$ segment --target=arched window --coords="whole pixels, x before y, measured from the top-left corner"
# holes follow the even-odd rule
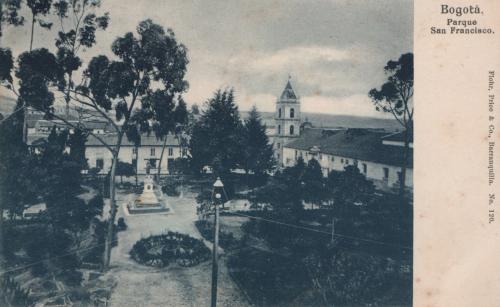
[[[278,135],[282,134],[281,133],[281,125],[278,125]]]
[[[294,108],[291,108],[290,111],[290,118],[294,118]]]
[[[294,127],[292,124],[289,129],[290,133],[290,135],[294,135]]]
[[[278,112],[278,116],[280,119],[282,115],[282,111],[281,108],[279,108]]]

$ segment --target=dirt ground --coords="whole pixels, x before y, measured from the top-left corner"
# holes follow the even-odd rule
[[[190,235],[197,238],[202,238],[193,223],[197,219],[196,212],[195,194],[186,193],[181,197],[167,197],[167,201],[173,212],[167,215],[133,215],[129,216],[124,212],[123,207],[127,202],[132,200],[134,195],[118,191],[118,202],[120,206],[118,217],[124,217],[128,230],[118,233],[118,246],[112,250],[111,263],[112,267],[104,278],[118,282],[111,295],[110,306],[210,306],[211,278],[211,260],[194,267],[184,268],[173,264],[167,268],[160,269],[143,266],[136,263],[129,257],[129,252],[135,242],[143,237],[168,231],[175,231]],[[219,267],[218,306],[248,306],[248,304],[228,274],[224,257],[221,257]]]

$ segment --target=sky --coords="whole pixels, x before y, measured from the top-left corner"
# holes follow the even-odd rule
[[[233,87],[240,110],[248,110],[255,104],[260,111],[274,111],[276,101],[290,75],[293,88],[301,99],[302,111],[380,117],[389,117],[376,111],[367,95],[370,89],[381,85],[385,79],[383,68],[388,60],[398,58],[401,54],[413,51],[413,0],[254,0],[250,1],[194,0],[102,0],[101,12],[109,12],[111,19],[109,29],[98,33],[96,46],[80,55],[86,61],[98,54],[111,55],[110,46],[115,38],[134,30],[139,22],[148,18],[161,25],[174,31],[179,42],[183,43],[188,49],[189,64],[186,79],[191,86],[184,96],[188,104],[202,104],[219,88]],[[29,48],[29,26],[19,28],[8,27],[0,42],[2,46],[12,47],[15,55]],[[51,32],[38,28],[34,41],[34,48],[47,46],[54,38],[55,28]]]

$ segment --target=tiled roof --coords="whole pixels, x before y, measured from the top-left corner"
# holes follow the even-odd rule
[[[376,131],[365,129],[352,129],[334,130],[312,129],[304,129],[299,138],[284,146],[290,148],[304,150],[309,150],[315,146],[319,148],[321,153],[329,154],[343,157],[397,166],[401,166],[403,161],[403,147],[386,145],[382,145],[382,137],[389,135],[385,132]],[[413,150],[410,148],[408,163],[408,167],[413,167]]]

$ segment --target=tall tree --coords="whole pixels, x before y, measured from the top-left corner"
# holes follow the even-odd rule
[[[388,80],[381,86],[380,90],[375,88],[369,91],[369,96],[374,103],[377,111],[389,113],[397,120],[404,129],[403,134],[404,142],[403,163],[399,180],[401,194],[405,193],[406,170],[409,158],[409,144],[413,134],[413,88],[414,78],[413,57],[413,53],[407,53],[400,56],[397,61],[389,60],[384,68]]]
[[[22,141],[22,129],[23,117],[22,112],[19,111],[22,106],[19,102],[11,116],[3,119],[0,124],[0,268],[2,265],[2,259],[4,255],[3,249],[4,245],[4,230],[3,223],[5,210],[8,210],[11,217],[22,213],[25,203],[29,203],[34,197],[32,184],[30,186],[31,178],[26,171],[31,168],[32,164],[27,147]]]
[[[262,124],[261,118],[255,106],[251,110],[248,118],[245,120],[243,144],[244,155],[243,166],[247,172],[250,171],[258,175],[264,174],[273,169],[275,165],[273,149],[266,134],[266,126]]]
[[[161,26],[154,23],[150,20],[146,20],[139,23],[137,28],[138,38],[130,32],[116,39],[112,45],[112,51],[119,60],[110,60],[104,56],[97,56],[92,59],[84,73],[85,84],[77,87],[71,96],[72,102],[93,109],[101,114],[116,131],[116,141],[110,145],[98,137],[93,135],[109,149],[113,157],[110,175],[110,198],[111,210],[108,223],[103,268],[107,268],[109,264],[113,234],[113,227],[117,209],[115,199],[115,177],[119,153],[124,135],[134,142],[139,142],[141,132],[160,130],[164,132],[175,127],[175,120],[172,115],[173,111],[180,100],[181,93],[185,91],[188,85],[184,78],[188,61],[184,45],[178,43],[173,31],[169,29],[165,31]],[[116,111],[113,119],[109,113],[112,109]],[[140,101],[140,108],[137,107]]]
[[[242,149],[242,125],[237,107],[234,101],[234,93],[232,88],[228,90],[218,90],[212,98],[206,102],[206,107],[200,119],[193,128],[192,136],[189,145],[192,158],[192,165],[199,171],[205,166],[209,166],[213,169],[215,173],[221,176],[227,175],[231,170],[241,165]]]
[[[302,177],[302,181],[304,184],[304,201],[311,203],[311,209],[315,205],[319,205],[327,199],[326,190],[324,182],[323,174],[319,162],[315,159],[310,159]]]
[[[160,129],[166,125],[165,121],[172,119],[171,112],[179,100],[180,95],[187,87],[187,83],[184,79],[187,63],[186,48],[178,43],[172,30],[166,30],[149,20],[144,20],[137,28],[138,37],[130,32],[116,39],[111,48],[117,60],[110,60],[105,56],[94,57],[89,63],[83,74],[83,83],[70,91],[70,102],[83,109],[96,112],[112,126],[117,137],[108,143],[100,136],[88,131],[89,135],[103,144],[112,153],[112,164],[109,184],[110,192],[111,212],[109,218],[103,263],[104,270],[108,267],[113,236],[113,225],[116,214],[115,191],[115,176],[119,153],[124,135],[135,142],[139,141],[141,132]],[[64,88],[64,70],[55,56],[45,49],[38,49],[21,55],[16,72],[20,84],[19,95],[23,101],[74,128],[79,127],[53,112],[54,95],[51,90]],[[2,80],[11,80],[9,71],[2,74]],[[170,127],[175,127],[174,123],[169,123]]]

